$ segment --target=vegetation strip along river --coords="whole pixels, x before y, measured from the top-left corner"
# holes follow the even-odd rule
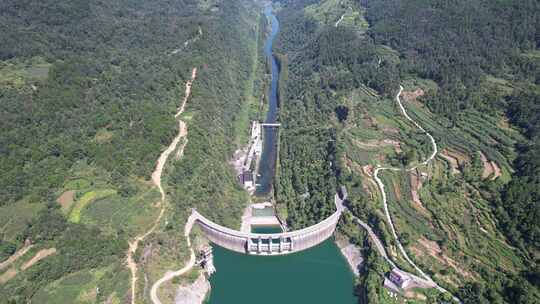
[[[214,245],[214,261],[217,271],[210,279],[212,288],[208,304],[234,303],[239,304],[309,303],[320,304],[334,303],[345,304],[359,303],[353,292],[354,277],[352,272],[334,241],[330,239],[317,246],[303,252],[282,256],[251,256],[235,253]],[[277,150],[277,128],[265,128],[264,133],[264,148],[259,172],[262,176],[259,179],[261,185],[258,189],[257,194],[264,194],[270,191],[275,169]],[[265,15],[272,23],[272,30],[265,47],[265,54],[272,62],[272,82],[269,101],[269,109],[266,122],[275,122],[278,114],[277,85],[279,77],[279,68],[276,60],[272,54],[272,43],[279,30],[277,18],[272,14],[271,5],[265,8]],[[259,233],[279,232],[268,227],[258,227],[252,232]]]

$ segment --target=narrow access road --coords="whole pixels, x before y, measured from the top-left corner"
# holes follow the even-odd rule
[[[378,237],[373,231],[369,225],[358,218],[356,216],[352,215],[354,220],[365,229],[372,240],[375,244],[377,250],[382,257],[394,268],[396,268],[396,266],[394,262],[389,258],[384,247],[384,246]]]
[[[403,115],[427,136],[430,140],[432,144],[433,150],[432,154],[423,162],[408,169],[404,169],[388,167],[377,167],[373,176],[377,184],[382,196],[384,209],[387,220],[391,229],[391,231],[399,250],[407,262],[426,280],[433,283],[439,291],[449,293],[449,291],[440,286],[428,275],[423,271],[411,260],[400,241],[398,236],[391,216],[389,211],[385,187],[382,181],[378,176],[380,172],[385,170],[394,171],[411,171],[422,165],[426,165],[434,159],[438,152],[438,148],[433,136],[409,116],[400,99],[400,96],[404,88],[400,85],[400,89],[395,99],[399,106]],[[462,303],[456,296],[452,296],[455,302]]]
[[[165,151],[163,151],[157,161],[156,167],[152,175],[152,182],[159,189],[161,196],[160,205],[161,209],[159,214],[150,229],[143,234],[135,237],[132,242],[128,242],[129,246],[126,261],[131,273],[131,304],[136,304],[136,294],[138,265],[134,259],[134,255],[138,248],[139,243],[142,241],[157,229],[166,209],[165,203],[166,195],[161,183],[161,178],[164,167],[171,153],[175,151],[181,139],[188,135],[186,124],[182,120],[178,120],[179,126],[179,132]],[[191,93],[192,84],[197,75],[197,68],[193,68],[191,78],[186,84],[185,95],[183,101],[174,117],[177,118],[184,112],[186,104]],[[180,148],[179,155],[183,154],[184,144]],[[190,249],[193,256],[194,258],[194,252]],[[190,247],[190,242],[188,237],[188,244]]]

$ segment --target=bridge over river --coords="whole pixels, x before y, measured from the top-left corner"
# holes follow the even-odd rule
[[[321,243],[333,235],[340,217],[343,210],[342,199],[336,194],[335,198],[336,210],[332,215],[318,223],[309,227],[299,230],[273,234],[249,233],[243,232],[225,227],[213,222],[202,215],[193,208],[192,213],[188,220],[186,227],[187,234],[195,223],[200,227],[210,241],[217,245],[239,253],[254,255],[283,255],[308,249]]]

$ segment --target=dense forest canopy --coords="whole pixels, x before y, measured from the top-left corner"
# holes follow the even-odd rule
[[[100,271],[106,274],[96,284],[102,291],[95,300],[103,303],[111,293],[126,301],[129,280],[124,263],[128,240],[151,223],[157,215],[153,206],[158,195],[149,180],[159,155],[179,131],[174,116],[184,93],[184,86],[195,66],[199,72],[186,113],[190,134],[184,157],[189,161],[177,163],[165,172],[172,219],[166,230],[148,241],[156,246],[165,242],[174,249],[185,240],[180,232],[191,207],[199,207],[211,217],[232,225],[246,200],[227,162],[234,149],[234,139],[245,127],[234,124],[244,101],[252,92],[246,89],[253,68],[245,62],[259,51],[257,43],[260,10],[252,1],[143,0],[93,1],[8,1],[0,2],[0,214],[15,214],[0,231],[0,261],[4,261],[17,250],[31,243],[36,248],[56,248],[55,254],[0,285],[1,303],[23,303],[42,300],[52,281],[62,280],[76,273]],[[59,196],[67,193],[75,203],[93,202],[73,217],[73,209],[64,209]],[[165,247],[154,260],[169,259],[179,264],[188,252],[171,252]],[[216,196],[224,206],[216,207]]]
[[[493,103],[501,101],[487,100],[479,96],[477,88],[485,75],[492,75],[520,82],[538,82],[539,61],[523,54],[528,51],[535,49],[539,44],[540,17],[538,13],[540,4],[537,0],[512,1],[467,0],[453,1],[431,1],[368,0],[362,1],[367,7],[367,18],[371,25],[370,34],[375,42],[390,46],[398,50],[402,56],[401,70],[405,73],[410,73],[436,81],[441,89],[427,100],[429,107],[439,113],[452,117],[468,107],[476,107],[488,111],[494,111]]]
[[[343,92],[367,87],[382,96],[393,97],[403,80],[417,79],[433,81],[435,87],[419,99],[428,107],[451,132],[471,113],[481,113],[495,117],[506,116],[526,137],[514,147],[484,147],[511,160],[517,156],[512,166],[514,170],[509,183],[493,183],[481,186],[483,194],[489,201],[499,227],[513,244],[520,248],[529,270],[517,275],[501,272],[491,273],[477,269],[488,284],[468,284],[459,290],[459,296],[467,303],[534,303],[538,298],[538,264],[540,199],[539,127],[540,57],[537,49],[540,44],[540,2],[535,0],[513,1],[464,0],[456,1],[423,0],[419,1],[388,0],[332,1],[307,1],[281,1],[283,7],[279,12],[281,32],[276,49],[288,66],[286,87],[280,87],[282,100],[281,119],[284,126],[281,134],[280,175],[275,185],[278,203],[287,204],[290,222],[309,224],[326,215],[331,204],[331,196],[347,178],[343,173],[343,167],[334,166],[334,161],[340,162],[345,143],[340,135],[350,110],[343,102]],[[336,21],[350,10],[364,12],[369,28],[339,25]],[[365,206],[366,197],[358,197],[352,207],[360,214],[365,214],[376,228],[381,221],[374,211],[354,207]],[[337,178],[323,184],[319,177],[333,175]],[[467,139],[452,138],[446,142],[455,143]],[[315,187],[327,196],[313,195]],[[437,140],[445,141],[446,134],[437,134]],[[333,6],[339,13],[324,10]]]
[[[539,249],[539,226],[534,219],[540,212],[540,199],[536,193],[540,186],[536,177],[539,167],[537,157],[533,157],[538,150],[538,98],[540,75],[540,62],[537,49],[540,44],[540,2],[534,0],[514,1],[414,1],[383,0],[379,1],[364,1],[367,8],[367,17],[372,26],[370,32],[375,42],[388,45],[399,50],[403,57],[400,68],[402,73],[410,73],[436,81],[440,89],[426,97],[427,105],[435,112],[455,120],[464,109],[473,108],[494,114],[499,110],[505,111],[513,122],[520,126],[528,137],[528,141],[517,148],[522,153],[516,162],[517,171],[514,179],[502,192],[502,199],[495,199],[504,228],[519,245]],[[512,82],[514,93],[501,96],[479,89],[485,77],[497,77]]]
[[[256,64],[266,24],[260,20],[260,9],[250,0],[75,0],[61,1],[3,0],[0,4],[0,217],[10,224],[0,228],[0,262],[30,243],[35,249],[56,248],[56,253],[0,285],[0,303],[39,302],[46,289],[82,272],[101,271],[104,275],[92,283],[103,291],[94,300],[105,303],[109,294],[116,294],[123,301],[129,300],[126,269],[123,263],[129,240],[156,215],[153,205],[158,195],[148,181],[160,153],[178,132],[174,114],[193,66],[200,69],[185,116],[189,129],[189,141],[182,160],[166,169],[164,183],[170,205],[166,225],[144,245],[155,248],[153,262],[176,265],[187,256],[181,231],[190,208],[196,207],[211,218],[230,227],[236,225],[247,199],[228,163],[242,132],[247,130],[246,100],[260,98],[263,90],[253,85],[265,63]],[[279,85],[281,130],[275,194],[279,210],[285,213],[290,228],[308,227],[334,212],[334,196],[343,184],[355,184],[355,176],[344,174],[343,161],[347,143],[344,134],[351,125],[353,92],[360,89],[376,107],[384,108],[407,78],[435,84],[418,99],[448,130],[448,134],[434,133],[438,140],[451,136],[469,112],[505,117],[521,132],[521,142],[487,147],[492,154],[513,160],[509,182],[476,182],[472,171],[479,170],[480,156],[476,154],[462,179],[479,183],[478,196],[487,197],[497,225],[515,249],[521,269],[514,272],[480,266],[475,269],[479,282],[452,287],[465,303],[533,303],[538,302],[540,233],[540,51],[540,2],[536,0],[341,0],[283,0],[276,6],[281,28],[276,50],[281,70]],[[357,188],[349,202],[353,214],[367,220],[388,244],[392,241],[384,233],[384,220],[376,208],[366,208],[368,197]],[[411,141],[422,148],[408,150],[389,161],[403,167],[426,154],[426,138],[410,131]],[[375,254],[368,254],[366,265],[374,267],[362,281],[366,289],[381,287],[379,272],[387,271]],[[62,194],[72,194],[71,200],[99,202],[73,218],[60,204]],[[340,13],[353,11],[355,17],[338,26]],[[439,185],[440,192],[450,192],[455,185]],[[466,142],[467,138],[453,138],[445,142]],[[336,5],[339,13],[324,10]],[[446,240],[437,239],[443,248]]]

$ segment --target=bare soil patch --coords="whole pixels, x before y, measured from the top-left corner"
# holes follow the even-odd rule
[[[202,304],[207,294],[211,287],[209,282],[206,278],[202,272],[194,283],[188,286],[180,286],[177,291],[174,302],[176,304]]]
[[[425,301],[427,298],[426,296],[420,293],[412,291],[406,291],[404,295],[406,298],[413,299],[417,299],[421,301]]]
[[[363,112],[362,115],[362,126],[365,127],[370,128],[375,127],[379,124],[378,123],[375,117],[370,116],[367,112]]]
[[[471,158],[466,154],[462,152],[450,149],[445,149],[442,151],[446,151],[444,153],[450,157],[451,157],[457,160],[459,166],[465,165],[465,164],[470,162],[471,160]]]
[[[454,175],[459,173],[459,163],[457,159],[456,158],[449,155],[446,149],[442,151],[441,152],[439,155],[448,162],[451,168],[451,174]]]
[[[75,190],[70,190],[63,193],[58,197],[57,201],[61,206],[62,211],[65,213],[68,211],[74,202],[75,192],[76,194]]]
[[[410,174],[411,192],[411,196],[413,200],[415,208],[422,213],[426,214],[427,216],[428,212],[427,210],[423,205],[423,204],[420,199],[418,191],[422,188],[422,179],[418,170],[413,170]]]
[[[356,276],[359,276],[361,266],[364,260],[362,255],[360,249],[353,244],[349,243],[346,239],[342,237],[337,237],[336,242],[342,253],[346,259],[351,269]]]
[[[502,173],[500,168],[494,161],[488,160],[484,153],[480,151],[480,157],[483,164],[484,170],[483,168],[482,178],[485,179],[492,175],[491,180],[495,180],[496,178],[500,177]]]
[[[430,256],[434,258],[441,263],[449,266],[453,268],[458,273],[462,276],[472,278],[471,273],[463,269],[452,259],[443,253],[443,252],[439,245],[435,242],[431,241],[424,237],[423,237],[418,240],[418,245],[411,246],[411,251],[413,251],[416,255],[423,256],[427,253]]]
[[[382,129],[382,132],[387,135],[398,135],[400,131],[399,130],[398,128],[386,127]]]
[[[370,199],[375,199],[375,191],[371,187],[376,188],[378,186],[372,178],[373,172],[373,166],[371,165],[360,166],[354,162],[345,155],[344,156],[344,161],[348,170],[353,171],[359,173],[362,177],[362,190],[369,195]]]
[[[402,99],[407,102],[410,103],[414,103],[420,106],[423,106],[423,104],[418,101],[418,98],[425,95],[425,91],[423,89],[419,88],[414,91],[403,91],[401,95]]]

